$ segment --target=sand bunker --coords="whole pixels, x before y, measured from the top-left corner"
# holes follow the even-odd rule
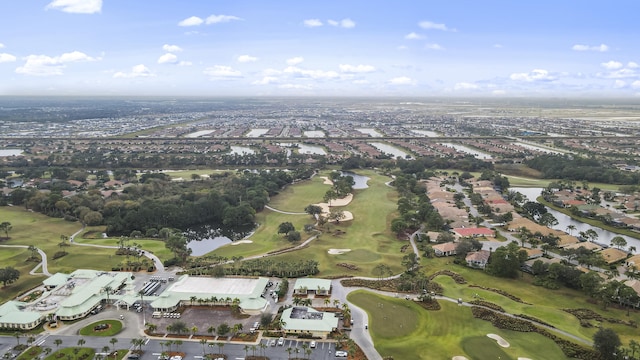
[[[328,254],[333,255],[338,255],[351,251],[351,249],[333,249],[333,248],[328,250]]]
[[[497,341],[498,345],[505,348],[509,347],[510,345],[505,339],[500,336],[496,334],[487,334],[487,338],[488,337]]]
[[[533,359],[522,357],[518,357],[518,360],[531,360]]]
[[[319,178],[325,179],[324,180],[323,184],[329,185],[333,185],[333,182],[327,177],[324,176]]]
[[[250,240],[240,240],[238,241],[233,242],[230,244],[234,246],[236,245],[250,243],[254,242]]]
[[[469,359],[464,356],[455,356],[451,359],[454,360],[467,360]]]

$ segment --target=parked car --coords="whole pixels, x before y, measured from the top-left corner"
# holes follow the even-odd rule
[[[316,341],[311,341],[309,346],[311,347],[309,348],[315,348],[316,346]]]
[[[276,341],[277,340],[273,339],[271,340],[269,345],[273,347],[277,346],[276,345]]]
[[[277,345],[280,346],[284,346],[284,338],[282,337],[280,337],[277,342]]]
[[[335,354],[336,357],[344,357],[346,358],[348,354],[346,351],[336,351]]]

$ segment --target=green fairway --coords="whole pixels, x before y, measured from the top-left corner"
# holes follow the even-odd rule
[[[382,356],[392,356],[396,359],[450,359],[454,356],[461,355],[471,359],[497,359],[504,354],[503,359],[516,359],[520,357],[536,359],[566,359],[559,347],[552,341],[538,334],[509,331],[494,328],[489,322],[473,318],[469,307],[461,307],[454,303],[441,300],[442,309],[438,311],[428,311],[411,301],[379,295],[366,291],[360,290],[348,294],[348,300],[368,313],[369,321],[369,329],[376,348]],[[493,340],[487,337],[487,334],[497,334],[511,344],[508,348],[502,348]]]

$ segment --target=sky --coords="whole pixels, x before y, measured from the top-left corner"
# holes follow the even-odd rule
[[[530,96],[553,97],[640,97],[640,26],[637,21],[640,5],[638,1],[552,0],[383,0],[70,0],[0,0],[0,95],[213,96],[482,96],[491,97]]]

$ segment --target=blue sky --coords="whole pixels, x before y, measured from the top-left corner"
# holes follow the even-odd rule
[[[315,96],[634,96],[640,96],[640,26],[636,20],[640,4],[634,0],[612,2],[567,0],[509,1],[324,0],[320,1],[208,0],[1,0],[0,5],[0,95],[75,95],[264,96],[275,95]]]

